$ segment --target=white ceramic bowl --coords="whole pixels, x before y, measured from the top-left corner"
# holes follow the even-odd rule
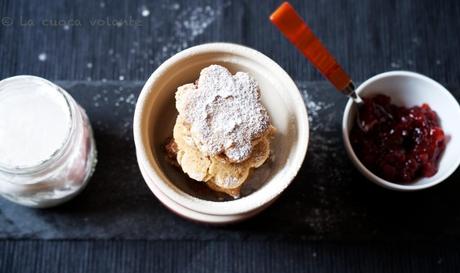
[[[305,105],[297,87],[284,70],[272,60],[258,51],[240,45],[224,43],[212,43],[189,48],[175,55],[163,63],[150,77],[144,86],[137,102],[134,119],[134,137],[138,162],[144,179],[152,191],[164,205],[178,214],[190,219],[203,222],[216,223],[234,222],[253,215],[269,205],[291,182],[302,165],[307,149],[309,134],[308,118]],[[243,187],[243,197],[235,200],[224,198],[208,189],[202,183],[194,182],[178,169],[173,167],[165,161],[164,145],[172,135],[172,131],[177,114],[174,97],[177,87],[186,83],[194,82],[199,76],[201,69],[212,64],[221,64],[233,73],[240,71],[247,72],[259,82],[262,101],[269,113],[277,132],[272,144],[272,156],[270,161],[252,174],[252,178]]]
[[[379,93],[390,96],[394,104],[407,107],[418,106],[426,102],[437,114],[447,139],[446,149],[441,158],[439,164],[439,170],[434,176],[420,179],[410,184],[401,184],[393,183],[377,176],[367,169],[359,160],[353,150],[349,138],[349,133],[354,122],[355,122],[356,110],[351,100],[347,103],[344,114],[342,127],[343,137],[347,153],[354,164],[363,175],[373,182],[386,188],[403,191],[408,191],[419,190],[434,186],[447,178],[456,170],[460,163],[460,128],[459,124],[460,114],[460,108],[458,103],[454,97],[441,85],[435,81],[427,77],[417,73],[405,71],[393,71],[376,75],[366,81],[357,88],[356,92],[362,97],[368,96]]]

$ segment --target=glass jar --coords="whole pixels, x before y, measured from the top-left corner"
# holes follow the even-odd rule
[[[0,81],[0,195],[13,202],[30,207],[51,207],[67,201],[79,193],[86,185],[94,170],[96,162],[96,148],[90,123],[85,112],[68,93],[58,86],[44,79],[33,76],[17,76]]]

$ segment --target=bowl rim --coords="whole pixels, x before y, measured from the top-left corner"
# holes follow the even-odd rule
[[[218,215],[206,214],[195,211],[182,206],[173,200],[169,199],[163,192],[161,192],[155,184],[148,181],[145,182],[149,188],[156,197],[167,209],[178,216],[188,220],[200,223],[205,223],[213,225],[217,225],[237,223],[253,216],[259,213],[263,209],[255,210],[249,213],[245,214],[223,215]],[[142,175],[144,175],[145,169],[140,163],[139,168]]]
[[[385,188],[400,191],[416,191],[432,187],[444,181],[457,169],[460,164],[460,155],[447,171],[445,171],[443,175],[437,178],[437,179],[425,184],[415,185],[408,185],[398,184],[381,178],[373,173],[363,165],[354,152],[349,139],[349,134],[348,121],[353,104],[353,100],[349,99],[346,105],[343,116],[342,125],[342,132],[343,140],[348,156],[359,171],[372,182]],[[370,78],[361,84],[356,90],[358,94],[369,85],[377,80],[386,79],[397,76],[401,76],[419,80],[437,87],[435,89],[447,99],[453,101],[460,113],[460,106],[455,98],[446,88],[436,81],[422,74],[410,71],[400,70],[395,71],[389,71],[378,74]]]
[[[299,90],[289,75],[273,60],[256,50],[245,46],[231,43],[207,43],[188,48],[174,55],[159,66],[151,75],[143,87],[136,104],[133,125],[134,140],[138,157],[138,165],[145,161],[144,170],[147,175],[143,175],[145,181],[149,180],[155,184],[157,188],[172,200],[184,207],[201,213],[217,215],[227,215],[249,213],[263,206],[271,201],[284,191],[298,173],[305,159],[309,140],[309,124],[306,106]],[[298,119],[303,121],[296,124],[298,131],[297,135],[302,136],[297,139],[296,150],[284,168],[283,176],[272,180],[261,188],[250,195],[234,200],[218,202],[200,199],[184,192],[168,181],[166,177],[156,169],[162,169],[157,163],[146,140],[146,132],[142,132],[145,110],[148,106],[147,100],[151,95],[155,82],[165,74],[176,62],[196,56],[211,53],[218,53],[239,55],[244,58],[250,59],[267,67],[276,72],[282,80],[283,84],[287,87],[285,91],[291,97],[295,107],[294,112]]]

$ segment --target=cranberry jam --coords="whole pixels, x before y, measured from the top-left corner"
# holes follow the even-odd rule
[[[427,104],[410,108],[400,107],[391,103],[391,99],[387,96],[380,94],[370,98],[364,98],[364,104],[359,110],[359,120],[352,129],[350,133],[350,139],[354,150],[358,157],[365,166],[375,174],[388,181],[400,183],[409,183],[421,177],[430,177],[436,173],[439,159],[445,149],[446,143],[444,133],[440,126],[437,115]]]

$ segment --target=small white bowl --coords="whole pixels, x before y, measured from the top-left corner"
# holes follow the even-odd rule
[[[283,69],[272,60],[258,51],[240,45],[224,43],[212,43],[193,47],[180,52],[163,63],[150,77],[144,86],[137,102],[133,127],[138,163],[145,181],[161,202],[176,213],[192,220],[211,223],[224,223],[237,221],[251,216],[265,208],[287,187],[296,175],[302,164],[307,150],[309,134],[308,118],[304,102],[296,85]],[[240,71],[247,72],[259,82],[262,102],[267,109],[277,132],[272,143],[272,159],[251,174],[252,179],[243,185],[243,197],[235,200],[231,199],[221,200],[222,196],[213,192],[201,183],[191,181],[180,169],[173,167],[165,160],[164,145],[171,136],[177,114],[174,97],[177,87],[195,81],[199,76],[200,70],[212,64],[219,64],[227,68],[233,73]]]
[[[460,128],[459,124],[460,114],[460,106],[454,97],[441,85],[435,81],[427,77],[417,73],[405,71],[393,71],[379,74],[369,79],[359,86],[356,91],[361,97],[371,96],[375,94],[383,94],[389,96],[394,104],[407,107],[419,106],[425,102],[437,113],[442,127],[446,136],[447,142],[445,151],[440,159],[438,172],[434,176],[430,177],[421,178],[410,184],[399,184],[388,181],[377,176],[367,169],[360,161],[354,152],[349,139],[349,133],[355,121],[356,113],[356,108],[351,100],[348,101],[344,113],[342,126],[343,138],[348,155],[354,164],[363,175],[373,182],[388,189],[403,191],[410,191],[419,190],[431,187],[443,181],[451,175],[458,167],[460,163]]]

